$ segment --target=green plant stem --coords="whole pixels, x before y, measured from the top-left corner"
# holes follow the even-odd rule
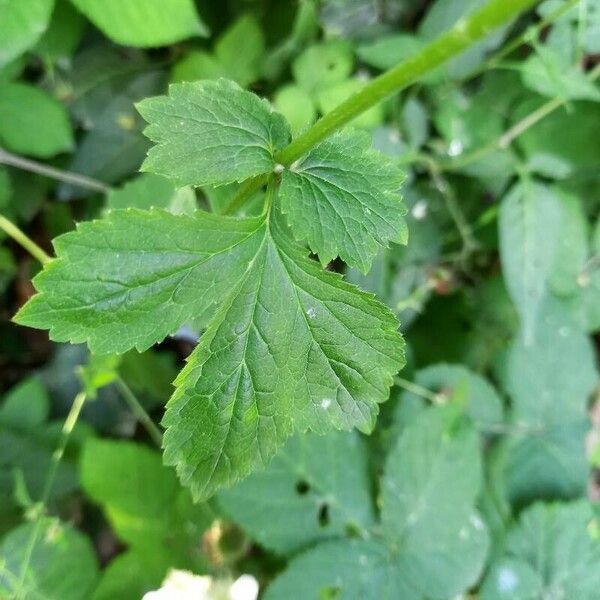
[[[161,449],[163,436],[161,431],[148,414],[138,399],[133,392],[122,378],[121,376],[117,376],[115,383],[123,398],[129,406],[136,418],[144,427],[157,447]]]
[[[553,23],[569,10],[579,3],[582,0],[568,0],[538,22],[525,29],[523,33],[513,39],[496,53],[491,56],[482,64],[460,80],[463,83],[470,80],[489,69],[495,68],[502,59],[510,54],[524,44],[536,38],[544,28]]]
[[[397,92],[411,84],[428,72],[450,59],[499,26],[515,17],[526,9],[536,4],[539,0],[490,0],[485,6],[468,16],[461,18],[453,27],[410,58],[374,79],[363,88],[324,116],[309,129],[276,154],[275,159],[278,163],[288,166],[325,138],[348,123],[356,117],[393,93]]]
[[[105,184],[97,180],[85,176],[55,168],[8,152],[0,148],[0,163],[45,176],[57,180],[79,187],[102,193],[107,193],[111,188]]]
[[[434,404],[439,404],[440,398],[436,394],[427,388],[398,376],[394,377],[394,383],[398,386]]]
[[[425,74],[458,54],[499,26],[515,17],[540,0],[490,0],[485,6],[456,22],[452,28],[437,38],[412,57],[374,79],[359,91],[351,96],[317,121],[314,125],[275,155],[276,162],[284,166],[289,166],[321,141],[385,98],[409,86]],[[222,214],[232,214],[241,207],[250,196],[266,183],[266,175],[261,175],[246,181],[224,210]]]
[[[426,159],[438,165],[441,170],[446,171],[461,168],[483,158],[494,151],[501,150],[508,148],[514,140],[545,117],[566,104],[569,100],[563,97],[556,97],[543,104],[511,127],[500,136],[489,143],[471,152],[469,152],[460,157],[447,161],[436,162],[434,158],[428,157]],[[595,68],[590,71],[588,75],[588,80],[592,82],[597,80],[600,76],[600,63]],[[415,161],[425,162],[425,158],[420,155],[415,157]]]
[[[40,247],[19,228],[7,218],[0,214],[0,229],[4,231],[9,236],[20,245],[42,264],[46,264],[52,258]]]
[[[51,462],[40,500],[37,504],[37,513],[35,517],[36,521],[28,542],[21,566],[19,577],[19,583],[17,591],[15,595],[15,600],[25,600],[26,596],[25,581],[35,547],[41,532],[42,520],[46,507],[58,470],[58,468],[68,444],[73,430],[79,418],[82,409],[86,400],[86,394],[80,391],[75,397],[70,410],[64,422],[57,447],[51,458]]]

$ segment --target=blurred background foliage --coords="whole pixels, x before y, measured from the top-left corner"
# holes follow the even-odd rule
[[[248,572],[257,578],[267,598],[451,598],[470,590],[479,598],[597,598],[600,587],[600,435],[597,355],[600,324],[600,0],[547,0],[396,96],[362,114],[352,124],[371,133],[374,146],[403,165],[410,237],[408,246],[393,246],[379,254],[367,276],[336,262],[329,266],[378,296],[398,313],[409,348],[409,365],[400,375],[371,438],[350,434],[294,438],[268,468],[204,504],[194,505],[172,471],[162,466],[156,430],[175,375],[203,329],[203,315],[154,349],[105,358],[90,357],[85,347],[49,343],[46,333],[16,327],[9,319],[33,292],[30,281],[40,265],[0,230],[0,598],[134,599],[159,586],[171,567],[226,580]],[[235,185],[212,190],[177,188],[167,178],[137,173],[148,147],[134,102],[164,92],[169,82],[226,77],[270,100],[299,133],[379,73],[413,54],[483,0],[0,0],[0,211],[50,253],[52,238],[112,208],[159,206],[178,214],[202,208],[219,212],[235,191]],[[82,388],[89,399],[71,432],[64,418]],[[382,548],[392,548],[402,567],[392,567]],[[221,587],[212,597],[234,597]],[[260,196],[245,209],[260,210]],[[69,438],[63,457],[55,452]]]

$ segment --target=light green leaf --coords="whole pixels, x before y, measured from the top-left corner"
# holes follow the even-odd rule
[[[474,511],[474,504],[482,483],[482,471],[478,436],[474,428],[461,418],[455,407],[447,406],[428,410],[407,428],[387,460],[383,481],[382,503],[382,521],[384,534],[389,543],[397,546],[398,568],[413,586],[427,596],[433,598],[450,598],[467,589],[477,580],[483,568],[489,542],[486,527]]]
[[[2,117],[0,121],[0,142],[9,149],[17,152],[43,158],[49,158],[59,153],[72,150],[74,145],[70,122],[67,112],[62,104],[42,90],[33,86],[21,83],[3,83],[0,87],[0,113]]]
[[[228,77],[237,82],[243,88],[258,78],[261,64],[265,51],[265,42],[263,32],[257,20],[251,15],[244,15],[234,22],[215,44],[215,57],[225,69]]]
[[[206,27],[197,14],[193,0],[71,0],[76,7],[97,27],[108,37],[119,44],[140,47],[154,47],[168,45],[195,36],[205,36],[208,32]]]
[[[359,92],[365,86],[367,82],[356,77],[355,79],[348,79],[341,82],[317,89],[316,100],[317,104],[321,113],[325,114],[331,111],[339,104]],[[356,128],[364,128],[370,130],[382,124],[384,117],[384,110],[382,104],[376,104],[360,114],[349,122]]]
[[[254,235],[259,246],[245,273],[231,289],[176,381],[177,389],[169,403],[163,422],[167,429],[165,436],[165,462],[176,467],[183,484],[190,486],[196,499],[206,497],[220,487],[231,484],[258,467],[264,467],[294,429],[323,433],[333,428],[371,430],[375,421],[379,403],[387,398],[393,375],[403,364],[403,345],[394,315],[373,297],[344,282],[339,275],[322,271],[317,263],[308,259],[305,250],[293,243],[279,217]]]
[[[423,596],[411,586],[391,558],[388,549],[377,541],[347,540],[325,542],[293,559],[287,569],[275,579],[266,591],[265,600],[288,600],[293,598],[333,600],[423,600]]]
[[[561,232],[556,242],[558,247],[549,280],[549,286],[552,292],[559,296],[570,296],[578,293],[582,289],[580,276],[585,264],[588,254],[588,248],[589,228],[581,199],[575,195],[556,189],[557,194],[560,200],[562,217]]]
[[[497,560],[484,581],[480,596],[482,600],[525,600],[557,597],[581,600],[596,600],[600,586],[600,539],[594,533],[594,514],[589,503],[583,500],[575,503],[549,505],[537,504],[526,510],[515,527],[509,533],[505,544],[504,555]]]
[[[540,305],[547,292],[547,281],[550,274],[557,250],[556,241],[560,235],[561,219],[561,204],[556,194],[548,186],[526,179],[513,187],[501,202],[499,221],[500,250],[503,274],[508,290],[520,316],[523,335],[526,344],[533,344],[536,333],[535,325]]]
[[[538,328],[539,334],[534,345],[527,345],[521,340],[516,340],[509,349],[504,387],[511,397],[514,414],[519,422],[537,426],[564,423],[570,419],[584,417],[587,400],[598,380],[598,373],[595,363],[595,353],[590,340],[569,317],[564,308],[557,300],[550,298],[541,308]]]
[[[212,521],[212,514],[206,505],[193,506],[188,492],[180,487],[173,471],[163,466],[160,454],[144,446],[131,442],[91,439],[86,443],[81,459],[81,484],[87,495],[102,505],[112,527],[121,540],[142,550],[161,546],[169,537],[174,565],[181,558],[180,549],[188,544],[192,545]]]
[[[361,60],[367,64],[382,70],[391,69],[399,63],[417,53],[423,47],[424,43],[417,37],[413,35],[404,33],[386,36],[380,36],[375,40],[358,47],[357,53]]]
[[[414,377],[414,382],[436,394],[444,401],[456,402],[460,400],[464,405],[464,411],[473,421],[476,426],[485,432],[503,423],[503,409],[502,400],[493,386],[482,376],[461,365],[445,364],[436,364],[417,371]],[[400,423],[400,417],[404,412],[404,406],[408,401],[415,408],[419,405],[419,412],[426,407],[425,400],[410,391],[404,391],[395,411],[399,427],[407,423]]]
[[[243,180],[252,176],[272,171],[275,165],[273,158],[274,151],[288,141],[288,131],[283,117],[272,111],[268,103],[249,92],[243,90],[233,82],[221,79],[217,81],[204,81],[170,85],[168,96],[161,96],[144,100],[137,105],[139,111],[149,124],[144,133],[158,145],[151,148],[141,170],[157,173],[173,179],[180,185],[219,185]]]
[[[538,94],[551,98],[559,97],[571,100],[589,100],[600,101],[600,89],[586,77],[585,73],[577,66],[570,65],[568,60],[546,47],[537,47],[538,54],[533,54],[525,60],[521,67],[521,77],[524,85]]]
[[[390,242],[407,243],[407,230],[403,216],[405,212],[398,192],[403,178],[401,173],[391,160],[369,149],[370,141],[367,135],[340,133],[321,143],[283,173],[281,189],[282,212],[286,214],[293,233],[300,240],[307,241],[312,251],[318,254],[322,263],[326,264],[339,255],[348,265],[357,266],[364,272],[368,271],[371,261],[380,248]]]
[[[81,223],[75,231],[56,238],[54,242],[57,255],[33,281],[38,293],[15,316],[16,322],[33,327],[50,329],[51,338],[57,341],[86,342],[94,353],[121,353],[134,347],[142,351],[171,334],[191,318],[203,312],[226,295],[243,275],[254,258],[262,239],[255,233],[264,227],[260,219],[234,220],[200,212],[192,216],[171,214],[158,209],[147,211],[129,209],[113,211],[103,220]]]
[[[2,18],[0,25],[0,68],[33,46],[48,26],[55,0],[0,0],[0,14]]]
[[[292,560],[286,570],[272,583],[265,596],[267,600],[282,600],[288,598],[333,598],[341,600],[375,600],[400,598],[404,600],[447,599],[461,594],[475,583],[483,568],[489,543],[486,527],[473,508],[481,483],[481,467],[477,434],[452,408],[428,409],[418,421],[410,426],[388,458],[383,479],[381,536],[365,540],[350,539],[324,542]]]
[[[312,95],[320,89],[344,81],[351,75],[354,65],[354,60],[350,43],[344,40],[331,40],[315,45],[308,48],[293,61],[292,70],[295,81],[308,93]]]
[[[0,597],[12,599],[19,590],[23,591],[25,598],[43,598],[47,600],[86,600],[91,597],[97,579],[98,569],[94,551],[88,539],[82,534],[68,525],[52,519],[44,519],[37,543],[34,547],[25,578],[25,585],[22,589],[19,584],[21,567],[28,551],[29,541],[36,523],[26,523],[7,533],[0,543]]]
[[[50,400],[45,389],[37,377],[30,377],[12,388],[6,395],[0,407],[0,422],[3,426],[7,426],[22,431],[30,431],[42,425],[48,418],[50,407]]]
[[[363,439],[353,432],[329,434],[325,436],[305,435],[292,437],[264,472],[255,473],[232,488],[219,493],[219,504],[229,517],[241,526],[260,544],[279,553],[290,553],[321,539],[342,536],[350,530],[364,533],[373,520],[373,514],[366,448]]]
[[[48,29],[39,40],[34,49],[35,53],[43,57],[45,60],[53,62],[70,57],[74,53],[82,38],[86,26],[86,22],[82,15],[78,12],[68,0],[57,0]]]
[[[306,128],[313,123],[316,118],[316,108],[309,94],[302,87],[295,85],[288,85],[280,88],[275,95],[273,102],[275,107],[289,122],[292,133],[296,134]]]
[[[589,468],[585,453],[585,435],[590,426],[585,412],[588,399],[598,381],[594,351],[589,339],[569,317],[558,301],[551,298],[544,303],[539,314],[538,335],[533,345],[527,345],[521,340],[515,340],[508,352],[504,386],[512,401],[512,414],[516,429],[523,429],[523,434],[509,437],[502,446],[503,476],[509,500],[518,505],[533,499],[548,498],[570,498],[582,494],[585,489]]]
[[[145,594],[161,587],[161,583],[169,570],[173,568],[176,560],[167,545],[157,545],[150,548],[136,547],[118,555],[102,570],[100,579],[91,600],[140,600]],[[183,568],[187,565],[177,565]]]
[[[228,76],[225,66],[219,63],[215,57],[208,52],[200,50],[191,50],[179,61],[174,66],[171,75],[171,82],[174,83],[204,79],[215,79],[223,78]]]
[[[193,190],[188,187],[176,188],[172,181],[162,176],[149,173],[144,173],[126,183],[122,188],[109,191],[106,205],[107,209],[120,209],[129,208],[150,209],[154,207],[166,210],[174,214],[191,214],[196,209],[196,198]]]

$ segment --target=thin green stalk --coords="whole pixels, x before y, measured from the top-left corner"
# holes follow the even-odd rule
[[[516,138],[550,114],[567,103],[569,100],[563,97],[556,97],[546,102],[512,126],[500,136],[489,143],[471,152],[466,153],[462,156],[448,161],[439,162],[438,164],[441,169],[445,171],[462,168],[476,161],[481,159],[495,151],[508,148]],[[588,75],[588,80],[592,82],[600,78],[600,63],[595,68],[590,71]]]
[[[37,504],[38,510],[36,516],[36,522],[31,534],[22,560],[17,591],[15,595],[15,600],[25,600],[27,591],[25,585],[25,581],[34,550],[40,534],[47,503],[58,471],[58,468],[68,444],[73,430],[77,422],[86,399],[86,393],[80,392],[76,396],[69,412],[65,420],[62,428],[58,445],[51,459],[51,463],[42,493],[41,499]]]
[[[394,377],[394,384],[434,404],[438,404],[440,400],[440,397],[430,390],[420,385],[410,381],[398,376]]]
[[[115,383],[123,398],[127,403],[138,420],[144,427],[158,448],[162,448],[162,440],[163,436],[161,431],[148,414],[138,399],[133,392],[122,378],[123,377],[118,376],[115,381]]]
[[[553,23],[569,10],[582,0],[568,0],[535,24],[525,29],[523,33],[516,37],[512,40],[496,53],[491,56],[482,64],[461,79],[463,83],[472,79],[489,69],[495,68],[502,59],[510,54],[524,44],[536,39],[542,30]]]
[[[358,92],[325,115],[310,128],[278,153],[275,158],[278,163],[288,166],[325,138],[345,125],[359,115],[392,94],[410,85],[427,73],[456,55],[499,26],[515,17],[526,9],[536,4],[539,0],[490,0],[485,6],[466,17],[461,18],[455,25],[412,57],[374,79]]]
[[[0,148],[0,163],[38,174],[79,187],[102,193],[107,193],[111,188],[105,184],[97,180],[85,176],[55,168],[8,152]]]
[[[366,86],[319,119],[315,124],[275,155],[275,161],[284,166],[289,166],[322,140],[392,94],[400,91],[418,80],[424,75],[458,54],[502,24],[512,19],[541,0],[490,0],[485,6],[468,16],[461,19],[449,30],[437,38],[413,56],[369,82]],[[266,175],[260,175],[245,182],[236,195],[225,208],[222,214],[232,214],[243,205],[250,196],[266,183]]]
[[[0,228],[9,236],[27,251],[43,265],[50,261],[51,257],[40,247],[19,228],[7,218],[0,214]]]

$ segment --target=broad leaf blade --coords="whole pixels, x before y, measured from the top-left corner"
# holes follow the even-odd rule
[[[348,530],[360,532],[365,535],[373,520],[373,509],[371,497],[366,443],[355,432],[347,433],[332,433],[325,436],[301,435],[291,438],[265,471],[254,474],[231,489],[223,491],[219,496],[219,504],[226,513],[262,545],[280,553],[293,552],[315,541],[344,535]]]
[[[520,316],[525,344],[533,344],[535,335],[534,327],[540,304],[547,292],[546,286],[556,254],[556,241],[560,233],[561,217],[561,207],[559,199],[551,189],[539,183],[527,180],[515,186],[502,201],[499,220],[500,249],[503,273],[508,290]]]
[[[279,219],[255,234],[261,244],[246,273],[224,301],[177,380],[177,389],[169,404],[163,423],[167,428],[165,436],[165,461],[176,466],[183,483],[190,486],[195,497],[206,497],[222,486],[231,484],[258,467],[264,467],[294,428],[324,433],[332,428],[370,430],[374,425],[379,403],[387,399],[393,375],[403,364],[403,345],[394,315],[373,297],[344,282],[340,276],[322,271],[317,263],[308,259],[305,250],[291,242]]]
[[[38,293],[15,316],[16,322],[33,327],[49,329],[51,338],[57,341],[86,342],[95,353],[121,353],[134,347],[141,351],[171,334],[187,320],[201,313],[222,297],[245,271],[257,248],[256,232],[263,222],[256,219],[239,220],[222,218],[199,211],[192,216],[175,215],[159,210],[145,211],[132,209],[112,211],[106,219],[79,224],[77,230],[55,239],[57,258],[50,262],[33,281]]]
[[[423,596],[411,586],[404,574],[391,559],[388,549],[378,541],[345,540],[326,542],[321,544],[294,559],[283,573],[276,578],[267,590],[264,600],[287,600],[293,598],[355,600],[423,600]]]
[[[1,0],[0,5],[0,13],[2,17],[0,25],[0,68],[33,46],[48,26],[55,0]]]
[[[568,504],[545,505],[540,503],[532,506],[523,513],[518,524],[508,534],[504,555],[496,561],[485,580],[481,593],[482,600],[545,598],[556,596],[581,600],[593,600],[597,597],[600,586],[600,540],[593,533],[594,516],[590,504],[584,500]]]
[[[119,0],[71,0],[76,7],[110,39],[120,44],[141,47],[155,47],[171,44],[192,36],[207,35],[207,30],[197,14],[193,0],[128,0],[126,4]]]
[[[297,238],[306,241],[324,265],[338,255],[349,265],[358,267],[364,272],[368,271],[371,261],[380,248],[390,242],[406,242],[407,232],[403,216],[405,212],[398,193],[403,178],[401,173],[391,160],[369,149],[369,135],[340,133],[328,140],[322,142],[283,174],[281,191],[282,211],[286,214],[292,230]]]
[[[32,522],[24,524],[8,532],[0,541],[0,598],[15,598],[18,592],[26,598],[48,598],[66,600],[87,600],[93,594],[98,574],[98,568],[94,551],[88,538],[67,524],[60,523],[54,519],[43,518],[36,544],[30,557],[29,566],[25,574],[24,587],[20,586],[20,571],[29,550],[29,543],[36,524]]]
[[[141,170],[157,173],[177,181],[178,185],[220,185],[242,180],[260,174],[272,171],[275,164],[273,158],[275,150],[286,143],[288,138],[287,126],[283,118],[272,111],[268,103],[230,81],[222,79],[174,84],[169,87],[169,96],[161,96],[144,100],[137,105],[139,111],[149,124],[144,133],[158,145],[151,148]]]
[[[452,405],[441,408],[429,409],[407,428],[388,458],[383,481],[383,502],[382,519],[384,534],[389,542],[398,548],[398,566],[415,588],[428,597],[435,598],[453,597],[469,588],[478,578],[483,568],[489,542],[485,526],[474,510],[474,503],[481,485],[482,471],[478,437],[473,427],[464,420]]]

